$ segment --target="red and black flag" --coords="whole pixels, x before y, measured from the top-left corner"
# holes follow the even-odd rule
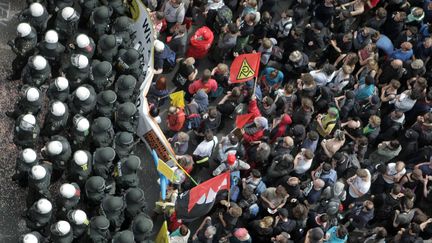
[[[235,83],[239,83],[246,82],[253,79],[254,78],[258,77],[259,68],[261,55],[260,53],[253,53],[249,54],[243,54],[236,57],[233,61],[231,65],[230,72],[230,82]]]

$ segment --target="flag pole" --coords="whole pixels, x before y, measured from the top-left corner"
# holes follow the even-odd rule
[[[171,160],[174,161],[175,164],[188,176],[195,185],[196,186],[198,186],[198,184],[191,176],[187,171],[186,173],[186,170],[178,163],[176,159],[175,159],[170,155]]]
[[[257,81],[258,77],[255,77],[254,82],[254,86],[252,95],[255,95],[255,93],[257,85]]]

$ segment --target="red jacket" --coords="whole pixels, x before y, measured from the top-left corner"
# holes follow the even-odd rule
[[[254,114],[253,115],[248,122],[248,123],[253,122],[256,117],[260,117],[261,115],[260,111],[257,105],[257,101],[256,99],[254,100],[250,100],[249,104],[248,105],[248,113]]]
[[[208,27],[204,26],[204,27],[199,28],[191,38],[190,41],[189,48],[188,48],[186,56],[189,57],[193,57],[196,59],[201,59],[207,56],[207,54],[211,46],[214,39],[214,35],[213,33]]]
[[[190,84],[188,88],[188,92],[193,95],[201,89],[204,89],[206,93],[215,92],[217,91],[218,86],[217,82],[213,79],[209,79],[207,83],[204,84],[201,80],[197,80]]]
[[[177,113],[173,114],[168,114],[167,118],[168,124],[168,128],[169,130],[177,132],[180,131],[183,127],[186,119],[184,111],[181,108]]]
[[[257,141],[261,139],[264,135],[264,129],[261,129],[259,130],[255,133],[254,134],[250,134],[244,133],[243,136],[244,141],[248,143],[255,141]]]

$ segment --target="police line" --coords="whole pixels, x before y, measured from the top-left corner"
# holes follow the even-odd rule
[[[135,23],[133,27],[136,32],[136,37],[134,41],[135,46],[142,55],[144,79],[140,87],[140,94],[137,100],[137,106],[140,114],[137,131],[137,135],[144,141],[145,141],[150,149],[154,149],[160,159],[166,162],[170,160],[170,158],[175,158],[175,154],[170,144],[157,123],[149,113],[149,108],[146,96],[152,82],[154,71],[153,47],[155,38],[154,37],[154,30],[150,16],[145,5],[139,0],[133,0],[131,4],[131,12]]]

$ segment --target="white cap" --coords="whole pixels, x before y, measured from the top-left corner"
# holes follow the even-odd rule
[[[27,114],[21,119],[24,121],[32,125],[35,125],[36,123],[36,118],[31,114]]]
[[[73,156],[74,160],[75,163],[80,166],[86,164],[88,161],[88,157],[86,153],[82,150],[79,150],[75,152]]]
[[[26,93],[26,99],[31,102],[33,102],[39,99],[39,92],[36,88],[32,87],[28,89]]]
[[[32,167],[31,172],[32,176],[37,180],[39,180],[45,177],[47,172],[45,168],[39,165],[36,165]]]
[[[65,78],[63,77],[59,77],[55,79],[55,84],[59,91],[62,91],[68,88],[69,87],[68,82],[69,81]]]
[[[88,66],[89,62],[87,57],[83,55],[79,54],[75,55],[72,55],[71,60],[72,64],[80,69],[86,68]]]
[[[90,92],[88,88],[81,86],[77,88],[76,92],[76,96],[80,101],[84,101],[88,99],[90,96]]]
[[[62,116],[64,115],[66,111],[66,107],[64,103],[60,101],[56,101],[52,103],[51,108],[51,113],[55,116]]]
[[[57,231],[63,235],[65,235],[69,233],[71,229],[70,224],[66,221],[61,220],[56,223],[55,228]]]
[[[71,216],[72,218],[75,222],[75,224],[80,225],[82,225],[86,220],[87,222],[87,216],[85,212],[81,210],[77,209],[77,210],[72,211]]]
[[[23,238],[23,243],[39,243],[38,238],[34,235],[31,233],[27,233],[29,234],[25,234]]]
[[[44,7],[40,3],[36,2],[31,4],[29,10],[30,8],[30,12],[33,17],[39,17],[43,15],[44,11]]]
[[[39,55],[36,55],[33,59],[32,61],[33,65],[36,70],[42,70],[47,66],[47,62],[45,58]]]
[[[18,34],[22,37],[25,37],[30,34],[32,29],[31,30],[31,26],[27,23],[20,23],[19,25],[18,23],[17,30]]]
[[[45,34],[45,40],[47,43],[54,44],[58,42],[58,33],[54,30],[48,30]]]
[[[83,132],[88,130],[90,126],[88,119],[87,119],[83,117],[82,118],[78,120],[76,126],[78,131]]]
[[[160,52],[164,50],[165,46],[165,45],[162,41],[158,40],[155,40],[154,45],[155,51]]]
[[[68,20],[72,18],[75,14],[76,16],[75,10],[71,7],[65,7],[61,12],[61,16],[62,16],[64,20]]]
[[[38,211],[42,214],[46,214],[52,211],[52,206],[51,202],[44,198],[37,200],[37,207]]]
[[[36,154],[35,150],[34,150],[30,148],[27,148],[22,151],[22,156],[24,160],[26,163],[30,163],[34,162],[37,158],[37,154]]]
[[[90,40],[88,36],[84,34],[79,34],[76,38],[76,42],[78,47],[81,48],[83,48],[89,45],[90,44]]]
[[[48,152],[53,155],[57,155],[61,153],[63,148],[61,142],[59,141],[52,141],[48,143],[47,148]]]
[[[71,198],[75,195],[76,191],[76,189],[72,184],[66,183],[60,187],[60,193],[63,197],[67,198]]]

